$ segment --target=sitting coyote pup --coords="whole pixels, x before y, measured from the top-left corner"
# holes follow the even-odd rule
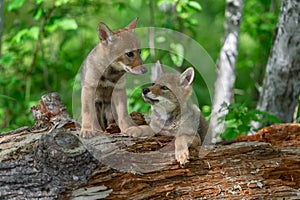
[[[159,133],[165,135],[175,135],[175,158],[182,166],[188,161],[189,155],[189,151],[188,149],[190,145],[195,146],[201,144],[201,138],[203,139],[207,131],[208,126],[206,121],[200,112],[200,111],[196,105],[187,105],[192,91],[192,83],[194,76],[194,69],[191,67],[184,71],[180,76],[172,73],[164,73],[161,64],[157,61],[154,72],[152,77],[155,81],[151,87],[143,89],[142,95],[145,101],[152,105],[151,112],[151,119],[150,124],[136,127],[131,127],[126,130],[125,134],[135,137],[147,136],[151,136]]]
[[[81,75],[82,79],[82,89],[81,93],[82,111],[82,125],[80,133],[80,137],[88,138],[93,136],[98,132],[104,132],[108,124],[114,122],[114,117],[117,118],[117,122],[122,132],[133,124],[128,114],[125,88],[126,82],[125,71],[134,74],[142,74],[147,71],[140,57],[140,44],[134,30],[137,22],[137,18],[124,28],[119,30],[111,31],[104,23],[100,23],[98,29],[98,33],[100,41],[89,54],[82,65],[82,71]]]

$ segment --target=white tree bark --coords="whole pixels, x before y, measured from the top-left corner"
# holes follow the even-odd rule
[[[300,93],[300,25],[299,27],[300,19],[300,0],[283,0],[281,6],[281,10],[277,26],[277,34],[269,58],[266,70],[266,74],[263,83],[263,87],[257,107],[257,109],[264,111],[268,111],[277,117],[283,122],[292,122],[293,120],[295,110],[297,106]]]
[[[225,29],[225,36],[224,43],[221,49],[218,61],[218,75],[217,79],[215,83],[215,90],[211,121],[211,131],[213,142],[221,140],[218,134],[224,129],[224,125],[217,122],[220,117],[224,115],[228,112],[225,110],[220,111],[222,103],[230,104],[233,96],[233,89],[236,77],[235,74],[235,68],[238,52],[238,42],[243,5],[243,0],[227,0],[227,5],[225,13],[226,20]]]

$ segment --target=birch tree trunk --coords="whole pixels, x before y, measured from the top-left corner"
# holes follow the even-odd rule
[[[226,114],[227,112],[226,110],[220,111],[222,103],[230,104],[233,96],[233,89],[236,77],[235,74],[235,68],[238,52],[238,42],[243,5],[243,0],[227,0],[227,6],[225,12],[226,19],[225,28],[225,36],[224,43],[221,49],[218,61],[218,76],[215,85],[215,90],[213,106],[212,112],[211,125],[212,129],[211,131],[213,142],[216,142],[213,140],[219,141],[220,139],[218,135],[224,129],[224,125],[218,123],[218,118]]]
[[[276,38],[270,54],[266,70],[266,74],[263,82],[263,86],[258,105],[257,104],[257,109],[269,112],[279,118],[283,122],[292,122],[294,113],[297,106],[300,92],[300,25],[299,27],[300,19],[300,2],[296,0],[283,0],[282,2],[280,15],[278,21]]]

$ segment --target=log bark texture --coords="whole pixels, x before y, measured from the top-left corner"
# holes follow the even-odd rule
[[[33,108],[38,112],[41,120],[48,120],[48,127],[36,128],[31,130],[26,127],[0,135],[0,199],[158,199],[300,199],[300,124],[287,124],[275,125],[263,129],[253,136],[238,138],[237,142],[227,145],[204,146],[191,149],[190,162],[184,166],[180,166],[174,159],[174,146],[172,137],[161,136],[134,139],[118,134],[107,133],[89,140],[82,140],[77,137],[77,126],[66,114],[57,94],[52,94],[43,97],[39,106]],[[61,126],[58,121],[62,122]]]

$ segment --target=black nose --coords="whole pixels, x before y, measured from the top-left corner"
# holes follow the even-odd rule
[[[148,88],[143,88],[143,94],[146,94],[150,92],[150,89]]]

